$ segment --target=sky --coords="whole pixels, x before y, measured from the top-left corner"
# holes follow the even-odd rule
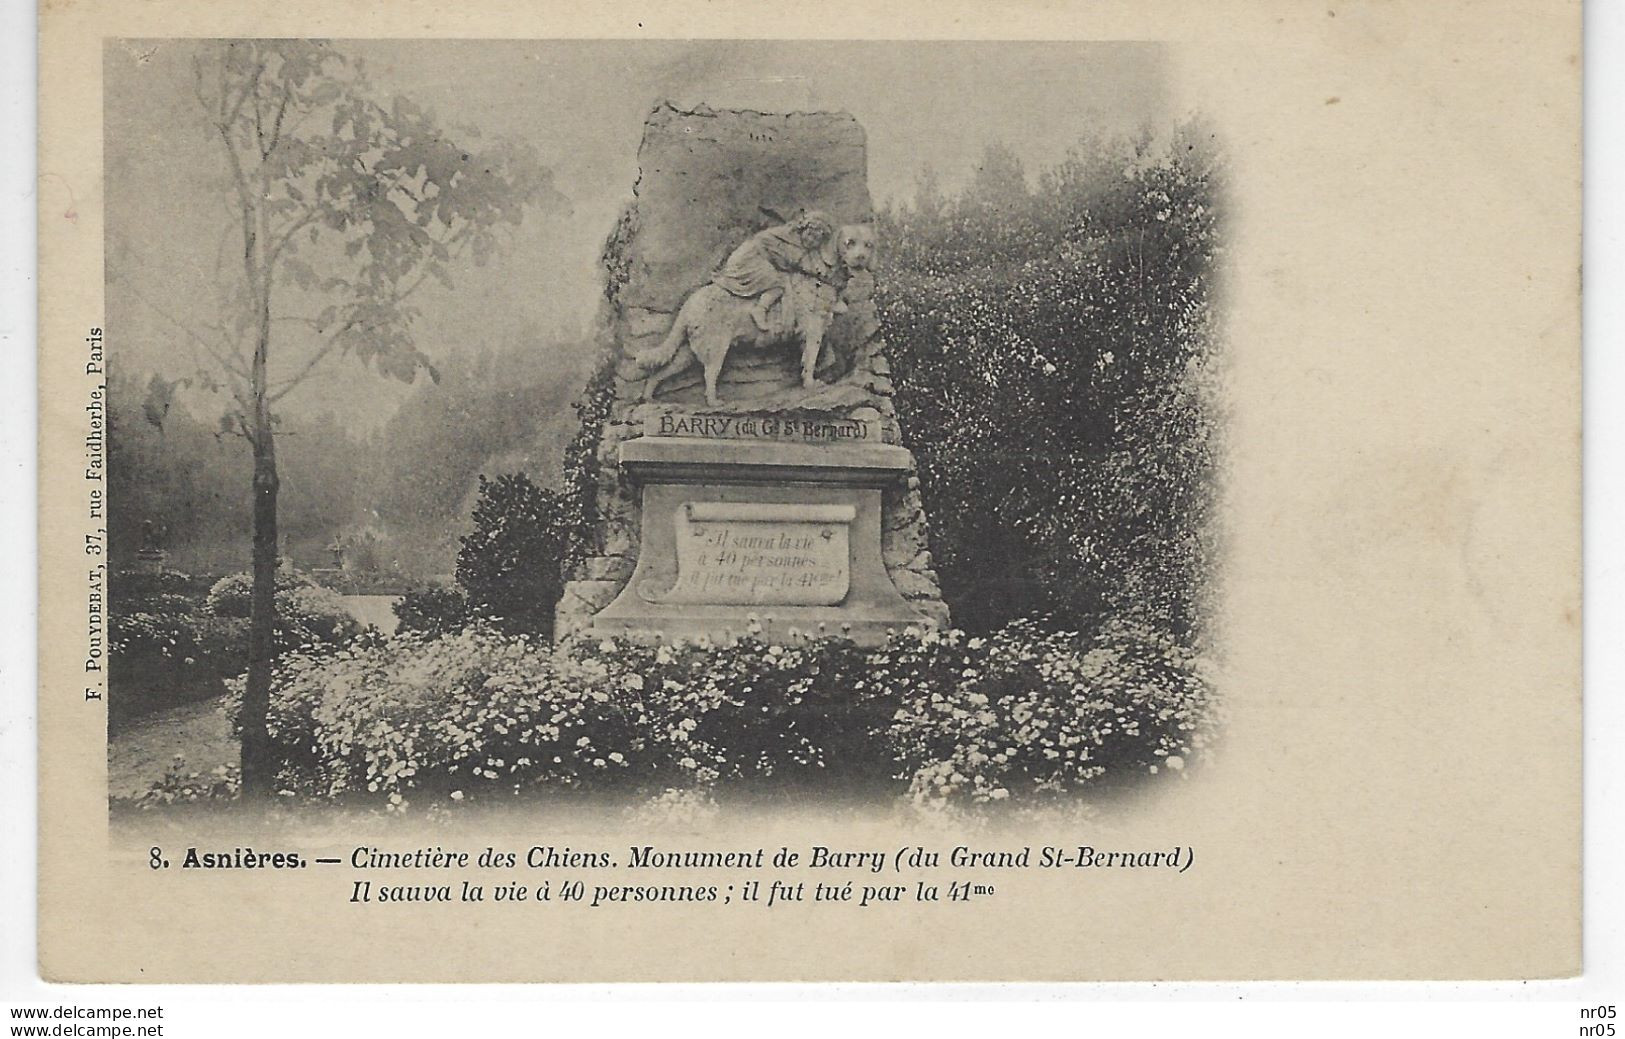
[[[380,95],[403,95],[428,108],[446,125],[533,144],[566,202],[558,209],[529,215],[491,266],[455,270],[453,291],[433,287],[420,296],[419,345],[445,366],[481,347],[535,341],[525,364],[578,366],[575,352],[600,299],[599,249],[637,180],[637,150],[644,118],[658,102],[777,111],[837,110],[851,112],[867,130],[870,188],[877,204],[909,199],[920,171],[929,166],[949,189],[968,179],[987,144],[998,141],[1022,159],[1030,173],[1056,163],[1085,135],[1114,135],[1166,123],[1165,59],[1161,47],[1147,43],[712,41],[374,41],[334,41],[334,47],[363,61]],[[222,156],[204,124],[192,88],[191,62],[199,43],[150,41],[111,41],[105,52],[104,106],[110,355],[129,372],[159,371],[173,379],[190,373],[191,353],[177,348],[175,324],[203,318],[224,235],[233,221]],[[335,411],[355,429],[376,428],[406,393],[341,359],[339,368],[287,398],[291,407]]]

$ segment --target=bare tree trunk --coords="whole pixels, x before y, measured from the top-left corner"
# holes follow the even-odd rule
[[[276,769],[267,724],[272,676],[276,653],[274,638],[276,616],[275,587],[278,564],[277,500],[279,487],[273,432],[270,427],[268,406],[261,406],[254,437],[252,585],[249,639],[249,664],[241,714],[241,756],[242,788],[245,798],[267,798],[273,794]]]
[[[271,329],[266,218],[262,208],[258,233],[250,233],[245,244],[250,284],[258,288],[258,334],[250,374],[250,389],[254,411],[249,439],[253,453],[253,489],[252,576],[249,641],[249,664],[240,719],[242,728],[241,755],[242,788],[244,799],[267,799],[273,796],[277,767],[267,726],[275,658],[276,582],[278,566],[278,476],[268,368]]]

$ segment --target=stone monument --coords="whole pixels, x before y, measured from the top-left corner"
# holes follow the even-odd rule
[[[737,635],[758,623],[770,639],[823,632],[874,644],[904,626],[944,626],[948,619],[929,554],[919,488],[892,403],[893,387],[873,303],[875,238],[862,127],[848,114],[686,110],[662,103],[645,122],[635,196],[605,252],[610,274],[605,329],[617,361],[614,394],[598,445],[596,541],[568,581],[557,610],[556,634],[656,638]]]

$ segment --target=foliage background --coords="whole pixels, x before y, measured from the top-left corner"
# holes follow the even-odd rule
[[[882,214],[886,252],[877,299],[897,384],[898,413],[920,468],[935,560],[957,625],[984,631],[1023,616],[1047,616],[1064,626],[1128,616],[1184,637],[1194,637],[1216,546],[1212,519],[1219,444],[1216,294],[1222,183],[1213,139],[1197,124],[1185,124],[1166,137],[1081,141],[1064,162],[1030,182],[1010,151],[991,146],[965,192],[949,198],[925,175],[913,203]]]

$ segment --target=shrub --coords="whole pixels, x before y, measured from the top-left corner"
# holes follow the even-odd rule
[[[175,597],[193,604],[204,590],[198,579],[187,573],[171,569],[131,569],[116,571],[113,578],[113,595],[120,606],[149,603],[155,599],[163,597]]]
[[[241,673],[247,667],[249,574],[237,574],[218,580],[203,594],[197,581],[176,571],[145,572],[132,571],[115,574],[110,620],[109,723],[115,730],[152,711],[218,696],[226,691],[223,680]],[[300,575],[285,571],[278,577],[276,643],[280,655],[300,651],[317,654],[355,637],[362,630],[337,596]]]
[[[562,503],[558,493],[538,486],[522,473],[499,476],[493,481],[481,475],[479,495],[474,511],[474,529],[462,538],[455,579],[466,596],[470,612],[513,634],[527,633],[551,638],[554,607],[562,590],[561,559],[564,548]]]
[[[1107,779],[1167,770],[1178,772],[1209,747],[1213,716],[1200,661],[1169,638],[1119,625],[1096,637],[1039,631],[1029,622],[1017,622],[985,639],[927,634],[921,642],[894,646],[894,652],[874,657],[871,681],[899,703],[889,732],[914,802],[932,806],[999,801],[1013,797],[1040,802],[1076,792]]]
[[[121,570],[114,573],[110,582],[109,635],[109,727],[116,730],[153,711],[220,695],[234,645],[246,631],[246,623],[208,616],[202,609],[203,585],[188,574],[173,570]]]
[[[109,621],[109,725],[114,731],[153,711],[219,696],[224,690],[222,679],[237,671],[247,633],[247,620],[216,617],[173,609],[164,611],[114,612]]]
[[[247,571],[236,573],[220,578],[209,588],[203,605],[207,612],[215,616],[249,618],[251,611],[253,576]],[[306,576],[288,567],[282,567],[276,572],[275,589],[279,596],[312,583]]]
[[[1217,448],[1215,282],[1222,249],[1222,169],[1208,133],[1188,124],[1160,141],[1086,142],[1031,187],[1013,155],[993,148],[969,187],[953,200],[922,190],[912,205],[883,215],[884,251],[875,302],[897,384],[896,409],[918,463],[937,572],[956,623],[983,634],[1020,617],[1047,617],[1058,628],[1093,628],[1105,617],[1135,616],[1188,640],[1197,631],[1213,550],[1210,519]]]
[[[769,646],[752,635],[720,645],[698,642],[656,647],[615,640],[573,642],[557,649],[481,625],[441,637],[369,635],[328,656],[292,656],[278,671],[268,725],[286,768],[282,785],[299,794],[377,800],[398,808],[414,800],[465,801],[551,790],[594,790],[649,797],[664,791],[737,787],[754,794],[774,785],[839,784],[864,792],[905,791],[921,806],[974,805],[1000,801],[1041,804],[1129,776],[1177,772],[1206,754],[1213,730],[1212,706],[1200,662],[1167,638],[1121,626],[1097,636],[1042,632],[1022,622],[986,638],[909,631],[870,651],[833,637]]]
[[[438,586],[429,586],[409,590],[391,606],[398,621],[398,631],[438,635],[460,630],[468,621],[470,614],[466,596],[460,589]]]
[[[340,596],[316,583],[306,575],[289,567],[277,571],[275,600],[276,610],[275,642],[280,655],[302,647],[319,648],[344,643],[360,634],[362,626],[346,609]],[[211,587],[204,604],[205,610],[215,617],[247,619],[250,614],[253,575],[243,572],[223,577]],[[247,653],[246,635],[240,648]],[[245,657],[236,670],[247,666]]]

